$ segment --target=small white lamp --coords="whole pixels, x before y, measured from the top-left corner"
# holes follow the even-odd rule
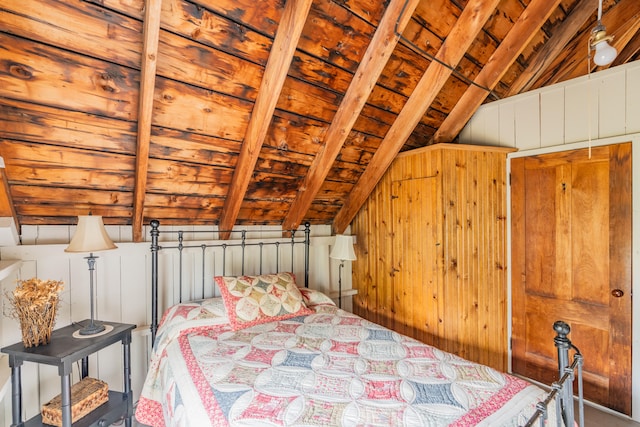
[[[105,326],[94,322],[94,283],[95,257],[92,252],[108,250],[117,248],[106,232],[101,216],[90,215],[78,216],[78,223],[76,232],[65,252],[89,252],[90,256],[86,257],[88,264],[90,276],[90,304],[91,316],[90,323],[82,329],[77,332],[81,335],[93,335],[101,332],[105,330]]]
[[[339,268],[338,298],[338,305],[341,309],[342,288],[341,279],[341,272],[344,265],[344,261],[351,261],[356,260],[356,258],[353,246],[353,240],[352,236],[344,235],[335,235],[335,242],[330,254],[330,257],[341,261]]]

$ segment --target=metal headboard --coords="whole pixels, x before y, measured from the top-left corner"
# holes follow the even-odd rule
[[[150,222],[151,248],[151,285],[152,289],[151,296],[151,328],[152,343],[154,343],[159,321],[158,314],[158,257],[159,251],[172,249],[178,251],[179,259],[179,302],[182,302],[183,272],[183,250],[188,249],[195,249],[200,248],[202,252],[202,283],[203,295],[206,284],[204,264],[205,260],[205,253],[208,248],[221,248],[223,259],[223,270],[222,275],[226,275],[226,262],[227,248],[240,248],[241,254],[241,274],[245,275],[245,251],[247,247],[259,247],[259,273],[262,274],[263,262],[263,247],[275,246],[276,265],[279,270],[280,264],[280,245],[291,245],[291,269],[293,273],[294,265],[295,244],[304,244],[304,286],[309,287],[309,259],[310,237],[310,224],[306,223],[303,230],[304,234],[304,239],[295,238],[299,230],[288,231],[290,238],[270,239],[266,241],[256,241],[247,239],[248,230],[231,230],[230,233],[240,234],[239,241],[233,242],[228,241],[207,243],[201,241],[193,242],[185,241],[185,234],[206,234],[210,236],[212,232],[219,234],[225,233],[225,230],[198,230],[188,231],[160,230],[160,223],[157,219]],[[159,239],[161,234],[175,235],[176,237],[170,245],[160,246]]]

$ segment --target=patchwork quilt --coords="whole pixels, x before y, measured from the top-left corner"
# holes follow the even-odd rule
[[[231,328],[221,299],[215,298],[197,302],[177,305],[166,312],[158,332],[149,371],[136,411],[137,421],[152,426],[393,426],[521,426],[535,410],[535,404],[546,396],[543,390],[521,379],[463,359],[389,330],[329,304],[312,306],[313,314],[258,325],[235,331]]]

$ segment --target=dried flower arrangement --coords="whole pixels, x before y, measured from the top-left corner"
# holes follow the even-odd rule
[[[45,280],[35,278],[19,281],[13,292],[6,295],[12,306],[11,315],[15,318],[19,319],[22,333],[22,339],[25,347],[31,347],[49,343],[56,317],[59,299],[59,293],[63,288],[63,281]]]

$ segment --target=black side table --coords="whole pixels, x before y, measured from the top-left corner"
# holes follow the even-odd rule
[[[122,341],[124,362],[124,393],[109,390],[109,400],[72,425],[76,427],[94,426],[98,427],[107,426],[124,417],[126,426],[131,427],[131,420],[133,413],[130,354],[131,332],[136,326],[131,324],[125,324],[109,322],[100,323],[112,326],[113,330],[105,334],[80,338],[75,338],[72,334],[90,321],[86,320],[77,324],[67,326],[52,332],[50,343],[36,347],[25,348],[22,342],[1,349],[2,352],[8,354],[11,371],[12,395],[12,427],[39,426],[44,425],[40,414],[25,422],[21,421],[22,411],[22,399],[21,366],[24,361],[57,366],[61,382],[62,426],[71,427],[71,378],[72,364],[82,358],[82,379],[88,375],[88,356],[119,341]]]

